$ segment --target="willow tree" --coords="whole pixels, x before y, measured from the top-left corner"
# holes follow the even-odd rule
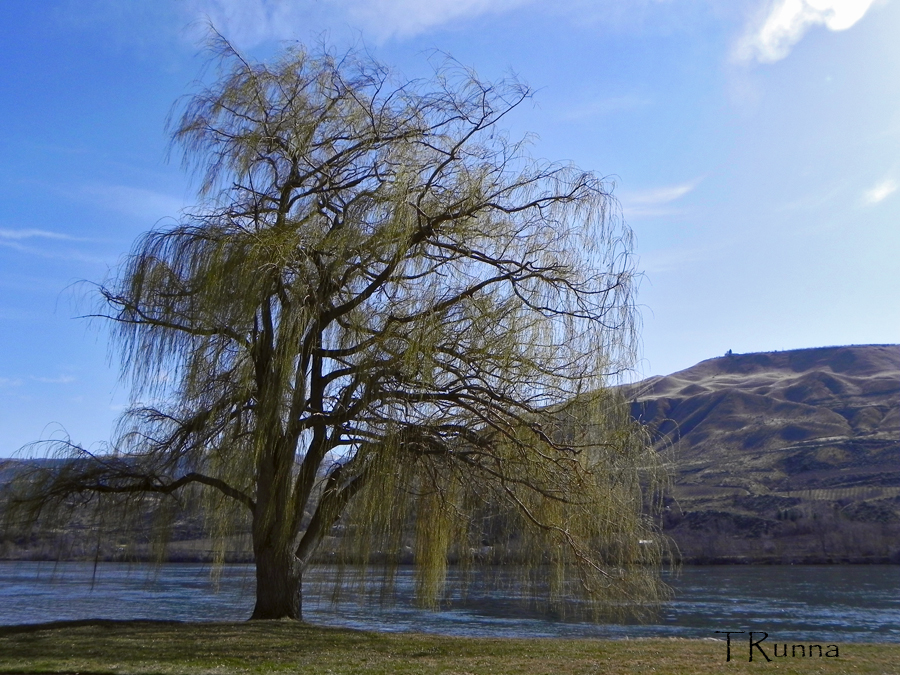
[[[147,233],[101,293],[136,401],[106,455],[66,446],[72,458],[22,482],[10,506],[36,516],[97,500],[157,510],[168,498],[205,490],[222,503],[208,511],[220,536],[243,514],[250,522],[257,583],[254,618],[301,617],[302,575],[326,543],[340,560],[396,562],[404,546],[414,550],[420,600],[433,605],[443,593],[448,563],[515,562],[554,604],[581,594],[596,608],[658,599],[660,545],[648,512],[657,462],[609,384],[632,358],[635,336],[631,234],[618,216],[610,185],[594,174],[529,158],[524,141],[513,142],[498,124],[531,94],[519,81],[485,82],[458,65],[440,66],[428,81],[401,82],[371,58],[293,48],[271,64],[250,62],[222,42],[217,82],[183,102],[170,121],[174,144],[200,178],[199,207],[171,227]],[[388,576],[395,565],[376,568]]]

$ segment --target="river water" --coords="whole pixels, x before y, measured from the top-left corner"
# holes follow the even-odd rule
[[[304,618],[311,623],[381,631],[418,631],[460,636],[637,638],[642,637],[723,638],[714,631],[765,631],[775,639],[826,642],[900,642],[900,566],[854,566],[730,566],[684,567],[677,576],[667,578],[675,590],[675,598],[664,606],[653,621],[641,624],[596,624],[560,620],[523,609],[514,599],[501,593],[480,594],[436,612],[421,610],[412,603],[413,571],[401,568],[397,581],[397,600],[387,607],[374,600],[360,604],[348,597],[335,604],[319,582],[330,574],[327,567],[307,573],[304,586]],[[0,625],[100,618],[122,620],[236,621],[246,619],[252,611],[254,590],[253,567],[244,565],[225,566],[217,585],[211,579],[209,569],[201,565],[167,564],[157,568],[144,565],[113,564],[53,563],[0,562]]]

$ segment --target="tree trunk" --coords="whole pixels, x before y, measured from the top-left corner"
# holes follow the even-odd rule
[[[260,547],[255,551],[256,563],[256,604],[250,620],[285,619],[302,620],[302,569],[295,555],[286,546],[284,551],[268,547]]]

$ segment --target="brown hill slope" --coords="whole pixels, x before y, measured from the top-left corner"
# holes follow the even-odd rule
[[[648,379],[631,387],[632,414],[651,428],[658,447],[672,453],[676,480],[666,525],[687,560],[801,561],[900,560],[900,345],[866,345],[751,354],[732,354],[706,361],[672,375]]]
[[[900,562],[900,345],[872,345],[733,355],[712,359],[665,377],[655,377],[628,387],[633,415],[651,429],[658,449],[672,458],[674,484],[664,523],[686,562]],[[0,558],[91,557],[97,554],[87,524],[56,540],[0,541]],[[187,513],[175,523],[170,555],[173,560],[211,560],[211,543],[203,533],[201,513]],[[152,556],[143,538],[138,537],[136,547],[121,552],[116,545],[102,555],[107,558]],[[251,556],[245,541],[235,541],[228,559],[245,561]],[[7,463],[7,473],[14,470],[14,463]],[[0,464],[0,484],[5,478]]]

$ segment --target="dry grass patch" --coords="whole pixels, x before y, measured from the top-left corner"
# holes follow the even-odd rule
[[[900,645],[841,644],[839,658],[783,658],[768,664],[755,655],[753,664],[746,661],[746,644],[734,646],[736,660],[725,663],[725,644],[716,641],[663,639],[619,641],[542,639],[529,640],[456,638],[421,634],[388,634],[324,628],[290,622],[199,624],[132,622],[79,622],[28,627],[0,627],[0,673],[180,674],[213,673],[224,675],[251,673],[359,673],[386,674],[402,673],[562,675],[573,674],[611,675],[615,673],[680,675],[759,672],[760,668],[785,674],[863,674],[882,675],[898,672]]]

